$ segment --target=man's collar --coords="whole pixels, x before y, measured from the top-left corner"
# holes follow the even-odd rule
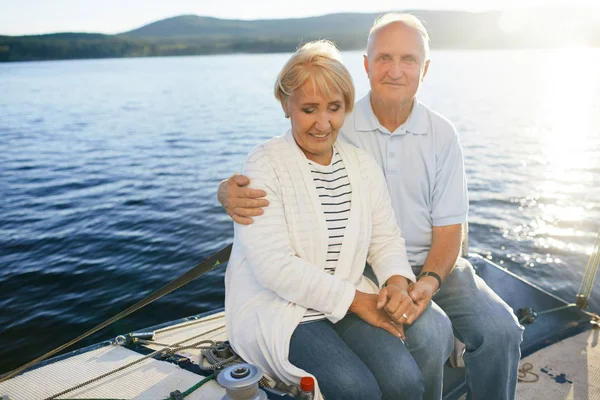
[[[379,122],[373,111],[370,99],[370,92],[356,103],[355,106],[354,121],[356,131],[370,131],[379,130],[383,132],[389,132]],[[427,120],[427,114],[424,106],[415,98],[413,107],[408,119],[396,132],[400,134],[410,133],[415,134],[426,134],[428,125]]]
[[[417,98],[415,98],[413,108],[410,115],[408,119],[402,126],[406,131],[415,134],[427,134],[428,128],[428,122],[427,113],[424,105],[419,102]]]

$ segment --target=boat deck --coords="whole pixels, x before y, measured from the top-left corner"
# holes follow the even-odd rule
[[[141,354],[120,346],[112,345],[95,349],[31,371],[0,384],[0,395],[8,395],[10,400],[34,400],[54,398],[58,394],[92,378],[97,377],[144,357]],[[202,378],[171,363],[148,358],[131,367],[96,382],[57,397],[57,399],[127,399],[150,400],[167,399],[171,392],[178,390],[182,392],[199,382]],[[225,391],[213,381],[211,385],[205,385],[185,398],[190,400],[221,399]]]
[[[600,348],[599,343],[600,329],[595,328],[549,346],[521,360],[520,366],[522,379],[517,388],[517,399],[568,400],[600,399]]]
[[[81,383],[115,370],[136,361],[138,363],[97,381],[56,398],[60,399],[123,399],[152,400],[167,399],[171,392],[178,390],[182,392],[203,380],[203,376],[179,367],[175,364],[151,358],[142,359],[145,354],[114,344],[105,344],[79,353],[55,362],[41,366],[0,384],[0,397],[7,394],[11,400],[33,400],[50,398]],[[155,342],[184,345],[203,340],[225,341],[224,312],[216,314],[156,330]],[[221,400],[226,391],[213,380],[203,385],[185,398],[192,400]],[[177,353],[197,364],[200,354],[199,350],[187,349]],[[155,350],[163,348],[153,345],[148,347]]]
[[[600,350],[599,341],[600,329],[592,329],[544,348],[521,360],[520,367],[523,372],[523,381],[518,384],[517,399],[569,400],[600,399]],[[143,358],[143,354],[115,345],[106,345],[40,367],[0,384],[0,395],[9,395],[11,399],[20,400],[46,399],[75,385]],[[165,399],[175,390],[184,391],[201,381],[203,377],[171,363],[149,358],[99,381],[68,393],[57,398],[82,399],[86,398],[121,399]],[[156,330],[155,342],[183,345],[207,339],[216,341],[225,339],[224,316],[223,312],[189,321],[164,329]],[[191,393],[186,399],[220,400],[225,391],[213,380]],[[197,365],[200,355],[200,350],[188,349],[177,353]],[[161,349],[160,346],[150,345],[151,350]],[[278,398],[271,393],[269,398]]]

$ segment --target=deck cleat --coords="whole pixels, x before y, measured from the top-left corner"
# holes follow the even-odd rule
[[[538,315],[537,311],[536,313],[532,308],[521,308],[517,310],[517,317],[519,321],[519,323],[524,324],[530,324],[534,322]]]

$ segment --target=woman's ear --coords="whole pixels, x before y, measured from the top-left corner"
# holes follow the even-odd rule
[[[290,118],[289,105],[289,98],[284,98],[283,100],[282,98],[281,104],[284,112],[285,118]]]

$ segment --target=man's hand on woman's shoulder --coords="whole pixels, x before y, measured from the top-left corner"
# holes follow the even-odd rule
[[[250,181],[248,177],[236,173],[228,179],[221,182],[217,194],[218,200],[225,210],[236,223],[244,225],[248,225],[253,223],[252,217],[263,215],[262,207],[267,207],[270,203],[263,197],[266,197],[266,192],[262,190],[248,188]]]

